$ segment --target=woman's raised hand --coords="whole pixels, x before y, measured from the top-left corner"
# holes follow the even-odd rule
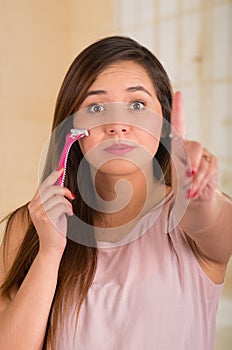
[[[57,169],[50,174],[39,187],[30,203],[29,203],[28,207],[31,219],[37,231],[40,243],[40,249],[44,252],[54,250],[59,252],[62,254],[65,248],[67,239],[66,237],[67,225],[67,220],[66,215],[71,216],[73,215],[73,210],[71,202],[75,197],[75,196],[68,188],[56,185],[56,182],[64,170],[62,169]]]
[[[177,174],[177,179],[173,180],[175,184],[181,187],[182,192],[187,199],[194,200],[194,203],[198,203],[209,200],[212,198],[218,183],[219,175],[219,171],[218,162],[215,156],[212,154],[198,142],[185,139],[185,127],[183,115],[182,96],[181,92],[176,92],[173,99],[173,103],[171,117],[172,130],[171,134],[172,138],[172,156],[174,171],[172,172]]]

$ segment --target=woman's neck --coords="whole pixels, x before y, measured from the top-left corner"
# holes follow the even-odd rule
[[[152,166],[147,169],[139,170],[125,176],[116,176],[102,173],[98,171],[95,177],[95,186],[98,196],[98,202],[101,214],[96,216],[95,220],[97,226],[107,225],[109,227],[115,227],[124,225],[140,217],[163,199],[166,194],[166,187],[154,179]]]

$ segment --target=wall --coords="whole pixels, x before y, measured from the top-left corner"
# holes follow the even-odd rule
[[[88,44],[102,36],[112,34],[112,5],[110,1],[89,1],[86,7],[82,1],[71,0],[67,1],[43,0],[25,1],[0,1],[1,9],[0,19],[1,23],[1,84],[0,103],[1,107],[0,130],[0,140],[1,144],[0,151],[1,167],[0,190],[0,218],[16,207],[30,200],[38,184],[38,165],[43,147],[48,138],[53,114],[56,96],[67,69],[78,52]]]
[[[232,162],[230,137],[232,130],[232,120],[230,108],[230,100],[232,96],[232,73],[230,61],[232,46],[232,0],[115,0],[109,1],[103,0],[83,2],[79,0],[55,1],[35,0],[8,1],[0,0],[1,39],[2,49],[0,58],[1,72],[0,103],[1,107],[0,128],[0,152],[1,166],[0,189],[0,217],[22,204],[30,200],[38,184],[38,166],[42,150],[49,134],[56,96],[66,70],[78,52],[92,41],[100,37],[114,33],[120,33],[132,36],[149,48],[161,59],[172,80],[174,88],[182,90],[184,95],[187,136],[200,140],[218,156],[222,173],[220,183],[221,189],[232,195],[232,181],[231,170]],[[228,271],[219,310],[217,334],[217,350],[228,350],[232,342],[232,301],[232,266]]]

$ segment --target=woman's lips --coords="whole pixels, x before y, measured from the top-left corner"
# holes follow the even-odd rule
[[[113,154],[119,156],[125,155],[125,154],[130,152],[135,149],[135,146],[133,146],[126,144],[120,143],[116,143],[104,149],[107,153]]]

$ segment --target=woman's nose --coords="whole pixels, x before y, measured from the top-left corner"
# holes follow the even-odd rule
[[[116,124],[110,124],[106,126],[106,130],[107,134],[114,135],[118,135],[122,134],[123,135],[128,133],[130,129],[130,126],[125,124],[120,124],[114,123]]]

